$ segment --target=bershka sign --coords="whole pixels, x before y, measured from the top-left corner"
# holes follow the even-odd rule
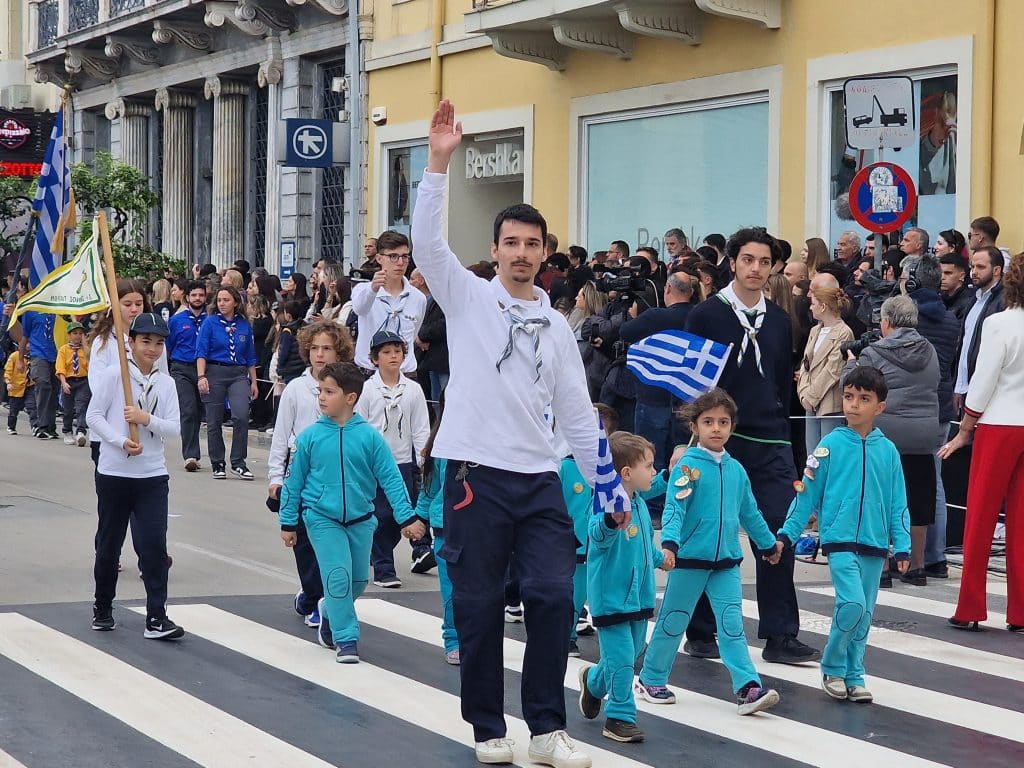
[[[10,150],[14,150],[23,146],[28,140],[31,134],[31,130],[19,119],[11,117],[5,117],[0,122],[0,146]]]
[[[523,150],[515,144],[503,142],[498,142],[492,152],[483,152],[471,146],[466,149],[465,173],[466,179],[483,179],[521,175],[523,171]]]

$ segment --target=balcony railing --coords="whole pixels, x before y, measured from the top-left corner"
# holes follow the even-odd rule
[[[58,35],[59,15],[59,5],[58,0],[45,0],[38,5],[37,48],[43,48],[49,46],[55,41]]]
[[[69,9],[68,25],[69,31],[77,31],[93,25],[97,24],[99,20],[99,0],[75,0],[69,4]]]
[[[141,9],[146,5],[145,0],[110,0],[110,17],[118,17],[132,12]]]

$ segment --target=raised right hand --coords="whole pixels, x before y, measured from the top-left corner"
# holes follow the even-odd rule
[[[428,155],[427,172],[446,173],[448,168],[450,158],[461,142],[462,138],[462,123],[455,121],[455,112],[452,103],[446,99],[439,104],[433,116],[428,134],[429,155]]]

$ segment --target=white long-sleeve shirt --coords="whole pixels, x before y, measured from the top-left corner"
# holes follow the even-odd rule
[[[1024,426],[1024,308],[1009,308],[986,319],[981,331],[980,347],[974,374],[971,378],[965,402],[966,409],[974,415],[980,415],[979,422],[983,424],[1011,426]]]
[[[536,287],[532,302],[512,298],[498,278],[488,282],[469,272],[450,249],[441,232],[446,174],[424,173],[418,192],[412,223],[412,238],[416,246],[417,265],[446,316],[451,375],[446,392],[446,410],[431,455],[452,460],[476,462],[490,467],[531,474],[557,471],[562,457],[557,449],[551,423],[544,415],[548,408],[571,450],[586,481],[593,485],[596,472],[598,433],[576,340],[563,315],[552,308],[546,294]],[[496,364],[508,342],[512,311],[524,318],[546,317],[551,325],[538,329],[542,362],[538,381],[532,335],[516,333],[512,355],[497,369]]]
[[[89,383],[92,395],[87,412],[87,422],[94,437],[100,440],[98,472],[104,475],[141,478],[167,475],[167,469],[164,451],[164,441],[180,435],[180,412],[174,380],[165,373],[156,370],[151,379],[150,401],[155,403],[147,426],[138,426],[139,441],[142,446],[142,454],[130,457],[123,450],[124,441],[129,439],[129,426],[124,419],[125,402],[119,367],[109,367]],[[133,398],[137,403],[142,394],[142,385],[132,377],[131,384]]]
[[[374,334],[379,330],[386,329],[398,333],[406,342],[407,352],[401,368],[403,373],[413,373],[418,365],[413,353],[415,340],[426,310],[426,296],[403,277],[403,289],[398,297],[392,297],[383,286],[374,292],[369,282],[358,283],[353,287],[351,304],[358,317],[358,331],[354,359],[355,364],[371,371],[374,367],[370,357],[370,345]]]
[[[314,423],[320,416],[317,392],[318,383],[308,368],[301,376],[289,382],[282,393],[274,426],[274,430],[268,462],[268,485],[283,485],[289,454],[299,434]]]
[[[397,387],[389,387],[382,381],[379,371],[366,381],[354,410],[380,432],[389,447],[397,464],[408,464],[414,460],[421,467],[423,460],[422,452],[429,437],[430,430],[429,415],[426,400],[421,386],[414,381],[403,377]],[[389,409],[389,397],[395,406]]]
[[[105,339],[99,338],[94,339],[90,348],[87,378],[91,392],[95,392],[98,381],[111,369],[120,370],[119,357],[115,334],[116,330],[112,329]],[[163,373],[169,373],[166,348],[156,362],[155,367]],[[128,360],[133,360],[127,334],[125,340],[126,352]],[[91,442],[95,442],[99,438],[90,428],[88,437]]]

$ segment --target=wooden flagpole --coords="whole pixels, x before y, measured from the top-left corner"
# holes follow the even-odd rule
[[[125,405],[133,404],[125,339],[128,329],[124,327],[124,322],[120,309],[117,290],[117,282],[107,220],[105,211],[101,210],[96,214],[95,227],[98,231],[103,254],[104,270],[115,333],[115,338],[117,345]],[[130,439],[138,444],[138,426],[130,422],[129,427]]]

